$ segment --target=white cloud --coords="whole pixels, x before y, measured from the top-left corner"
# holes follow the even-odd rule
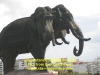
[[[100,10],[97,9],[100,7],[100,4],[99,5],[100,1],[99,0],[70,0],[71,2],[69,3],[69,10],[71,10],[73,14],[77,15],[77,16],[88,16],[89,15],[97,14],[100,13]],[[68,6],[66,5],[66,7]],[[72,3],[71,2],[72,2]],[[72,6],[71,6],[72,5]]]
[[[91,32],[87,33],[86,32],[86,36],[91,37],[91,42],[100,42],[100,38],[99,40],[100,36],[100,22],[98,22],[96,26],[97,26],[97,29]]]
[[[0,12],[0,31],[1,31],[3,27],[7,25],[11,20],[11,16],[6,14],[6,12],[10,11],[10,9],[3,4],[0,4],[0,10],[3,10],[1,11]]]
[[[4,4],[0,4],[0,10],[3,10],[1,11],[0,12],[0,16],[4,15],[5,12],[10,10],[8,9],[10,8],[7,8]]]

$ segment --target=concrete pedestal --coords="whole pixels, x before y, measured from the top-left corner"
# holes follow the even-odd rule
[[[10,72],[4,75],[58,75],[58,72],[56,71],[50,71],[46,72],[34,71],[22,70],[15,70],[11,72]]]

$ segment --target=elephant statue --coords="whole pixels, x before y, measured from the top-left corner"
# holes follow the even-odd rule
[[[70,33],[70,30],[74,36],[78,39],[79,39],[79,50],[76,49],[76,45],[74,48],[74,51],[73,52],[75,56],[80,56],[82,54],[84,43],[84,41],[88,41],[92,38],[84,38],[83,34],[77,23],[75,21],[72,14],[71,13],[68,9],[63,6],[65,5],[60,4],[51,9],[55,12],[52,14],[56,17],[54,17],[53,25],[55,37],[55,39],[61,38],[62,40],[65,44],[69,44],[69,42],[65,40],[65,38],[63,37],[67,36],[65,35]],[[57,42],[57,41],[56,39],[56,44],[61,45],[62,43]]]
[[[13,70],[14,70],[14,68],[15,60],[19,53],[20,54],[24,53],[28,53],[30,52],[36,60],[37,59],[44,59],[46,48],[49,44],[52,39],[53,45],[55,45],[55,39],[53,27],[52,22],[53,24],[53,13],[52,9],[48,6],[46,7],[40,7],[36,8],[35,12],[29,17],[25,17],[25,18],[18,19],[12,22],[5,27],[3,29],[0,34],[0,57],[3,62],[4,70],[4,74],[5,74]],[[35,62],[39,64],[42,63],[44,64],[44,66],[37,66],[36,65],[37,69],[41,67],[43,67],[46,72],[47,69],[45,65],[45,60],[44,62]]]
[[[65,44],[69,44],[69,42],[64,38],[68,32],[69,35],[70,31],[68,30],[72,30],[71,31],[76,38],[79,39],[79,51],[76,53],[77,50],[75,46],[74,49],[74,55],[76,56],[80,56],[82,52],[84,43],[84,41],[87,41],[91,39],[89,38],[87,39],[83,37],[82,31],[81,31],[79,27],[74,20],[72,15],[69,10],[62,5],[57,5],[57,6],[51,9],[49,6],[45,7],[38,7],[33,14],[29,17],[22,18],[14,21],[9,24],[5,27],[3,29],[0,34],[0,57],[3,62],[4,68],[4,74],[5,74],[13,70],[14,70],[14,68],[15,60],[18,55],[18,54],[27,53],[31,53],[35,59],[44,59],[46,50],[46,48],[50,43],[51,40],[53,44],[54,47],[56,45],[54,44],[61,45],[62,43],[57,42],[57,39],[61,38],[62,40]],[[41,64],[41,63],[45,65],[43,66],[36,66],[38,70],[42,67],[44,69],[41,71],[47,71],[47,69],[44,61],[38,62],[36,60],[36,63]]]

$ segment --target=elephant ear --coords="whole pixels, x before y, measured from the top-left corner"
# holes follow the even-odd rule
[[[36,30],[36,23],[35,14],[33,14],[30,16],[29,23],[34,30],[35,32]]]
[[[53,11],[49,6],[47,6],[43,8],[47,9],[46,10],[53,14],[54,12]],[[53,15],[53,16],[54,16],[55,15]]]
[[[30,21],[29,19],[30,24],[34,29],[35,32],[37,29],[37,17],[41,17],[39,16],[41,15],[43,10],[42,11],[43,8],[42,7],[38,7],[35,11],[30,17]]]

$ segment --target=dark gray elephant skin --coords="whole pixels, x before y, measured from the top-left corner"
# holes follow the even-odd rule
[[[4,74],[5,74],[13,70],[14,70],[14,68],[15,60],[18,55],[18,54],[27,53],[31,52],[31,53],[35,59],[44,59],[46,48],[49,44],[51,39],[53,43],[54,46],[55,44],[55,40],[53,26],[52,27],[53,20],[52,9],[48,7],[39,7],[35,10],[35,14],[34,12],[30,17],[23,18],[16,20],[9,24],[5,27],[3,29],[1,32],[0,37],[0,57],[3,62],[4,66]],[[43,70],[47,70],[45,64],[45,62],[39,62],[44,64],[44,66],[42,66],[45,69]],[[37,68],[42,67],[40,66],[36,66]]]
[[[74,36],[78,39],[79,39],[79,50],[76,49],[76,45],[74,48],[74,52],[73,50],[75,56],[80,56],[82,54],[84,43],[84,41],[87,41],[91,39],[92,38],[86,38],[88,39],[84,38],[83,34],[81,30],[75,21],[73,17],[73,16],[68,9],[64,7],[65,6],[61,4],[59,5],[58,5],[52,9],[54,12],[55,17],[53,23],[54,33],[55,31],[54,35],[55,33],[55,37],[56,39],[61,38],[62,40],[65,44],[69,44],[69,42],[65,40],[65,38],[63,37],[67,36],[65,35],[70,33],[70,30]],[[61,45],[62,43],[57,42],[57,39],[56,42],[58,45]]]

